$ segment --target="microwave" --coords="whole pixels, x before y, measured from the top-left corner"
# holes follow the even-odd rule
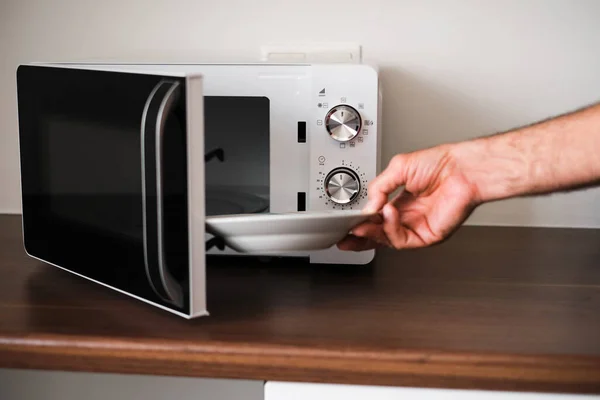
[[[381,91],[377,68],[361,64],[180,64],[34,63],[19,65],[16,72],[24,249],[29,256],[188,319],[208,314],[206,294],[206,267],[212,257],[226,256],[237,257],[262,256],[235,252],[206,231],[205,217],[215,215],[361,209],[366,201],[368,184],[380,170],[381,138]],[[374,250],[359,252],[341,251],[334,246],[324,250],[274,255],[278,257],[303,257],[308,263],[367,264],[374,258]]]

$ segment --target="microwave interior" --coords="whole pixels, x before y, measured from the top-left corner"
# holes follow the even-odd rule
[[[205,96],[204,103],[206,164],[205,168],[206,216],[269,212],[270,174],[270,134],[269,99],[265,97],[249,97]]]

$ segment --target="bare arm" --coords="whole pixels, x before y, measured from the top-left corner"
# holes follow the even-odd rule
[[[485,202],[517,196],[540,194],[573,189],[600,183],[600,104],[591,107],[506,133],[453,145],[451,152],[461,165],[465,174],[477,189],[479,200]]]

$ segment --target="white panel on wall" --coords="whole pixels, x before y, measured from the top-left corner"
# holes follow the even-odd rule
[[[0,211],[20,212],[14,70],[18,63],[31,61],[98,60],[146,61],[259,60],[261,45],[284,43],[352,42],[362,44],[364,60],[381,66],[384,89],[384,163],[397,153],[501,131],[566,112],[600,100],[600,23],[600,2],[593,0],[363,0],[307,0],[300,2],[269,0],[254,2],[239,0],[208,1],[78,0],[5,0],[0,3],[0,147]],[[499,202],[482,206],[468,223],[600,227],[600,189],[582,192]]]

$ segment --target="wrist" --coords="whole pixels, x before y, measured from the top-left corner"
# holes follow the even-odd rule
[[[476,194],[478,203],[484,203],[514,197],[526,192],[529,182],[529,168],[526,158],[520,148],[518,135],[504,134],[457,143],[452,145],[450,151],[465,178],[470,184]]]

